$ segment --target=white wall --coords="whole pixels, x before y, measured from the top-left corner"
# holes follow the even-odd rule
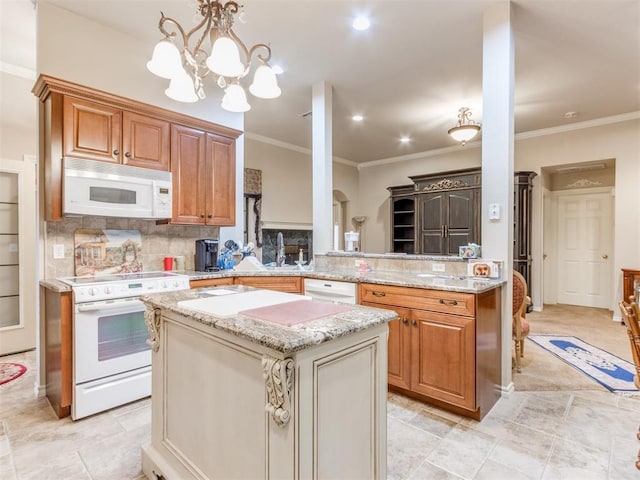
[[[312,203],[312,165],[311,152],[298,148],[288,148],[249,138],[245,139],[245,167],[262,170],[262,188],[263,194],[261,219],[265,223],[287,223],[311,225],[313,220]],[[333,189],[342,191],[349,200],[353,208],[357,208],[358,202],[358,173],[356,167],[333,162]]]

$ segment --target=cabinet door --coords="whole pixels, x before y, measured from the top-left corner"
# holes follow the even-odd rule
[[[392,306],[370,302],[361,302],[362,305],[392,310],[398,314],[399,318],[388,323],[388,384],[409,390],[411,386],[411,331],[410,320],[411,310],[405,308]]]
[[[65,96],[63,102],[63,135],[64,141],[63,154],[71,156],[78,155],[84,158],[115,163],[120,163],[121,133],[122,110],[73,97]]]
[[[445,251],[444,236],[444,225],[446,217],[446,192],[434,192],[420,195],[419,200],[420,230],[420,254],[441,255]]]
[[[178,125],[171,125],[171,166],[173,189],[173,212],[172,223],[205,224],[205,178],[206,172],[205,151],[206,135],[203,131]]]
[[[471,243],[479,243],[477,236],[478,213],[480,208],[478,197],[479,190],[473,189],[448,192],[445,197],[445,247],[442,253],[446,255],[459,255],[459,247]]]
[[[412,363],[411,382],[413,391],[471,410],[476,409],[475,388],[475,335],[473,318],[413,310],[411,320],[412,328]]]
[[[235,225],[235,140],[233,139],[213,134],[207,132],[206,143],[206,154],[207,164],[205,189],[206,187],[206,223],[212,225],[219,225],[228,226]]]
[[[138,167],[168,171],[170,166],[170,124],[166,121],[131,112],[123,111],[122,163]]]

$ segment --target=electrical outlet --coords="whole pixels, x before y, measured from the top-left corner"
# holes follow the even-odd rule
[[[56,259],[62,259],[65,257],[64,248],[64,244],[54,244],[53,247],[53,258]]]
[[[432,271],[435,272],[445,272],[445,266],[444,264],[434,263],[432,265]]]

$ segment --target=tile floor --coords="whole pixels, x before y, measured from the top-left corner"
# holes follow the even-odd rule
[[[451,479],[581,479],[640,479],[640,472],[633,466],[640,444],[635,436],[640,420],[640,397],[612,394],[596,386],[588,390],[556,391],[518,391],[500,400],[482,422],[476,422],[394,394],[388,394],[388,480]],[[140,447],[150,440],[150,400],[146,399],[73,423],[69,418],[58,420],[47,401],[34,395],[35,371],[35,352],[0,357],[0,361],[15,361],[26,365],[30,371],[17,380],[0,387],[0,479],[103,480],[145,479],[140,468]]]

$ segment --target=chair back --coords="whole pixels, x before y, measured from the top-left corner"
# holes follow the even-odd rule
[[[622,318],[627,330],[631,348],[633,360],[636,368],[636,374],[634,377],[634,383],[636,387],[640,389],[640,308],[636,302],[627,303],[622,300],[619,305],[622,314]]]
[[[527,286],[526,281],[522,275],[518,272],[514,270],[513,273],[513,310],[512,314],[515,318],[516,315],[522,316],[523,311],[526,307],[527,295]]]

